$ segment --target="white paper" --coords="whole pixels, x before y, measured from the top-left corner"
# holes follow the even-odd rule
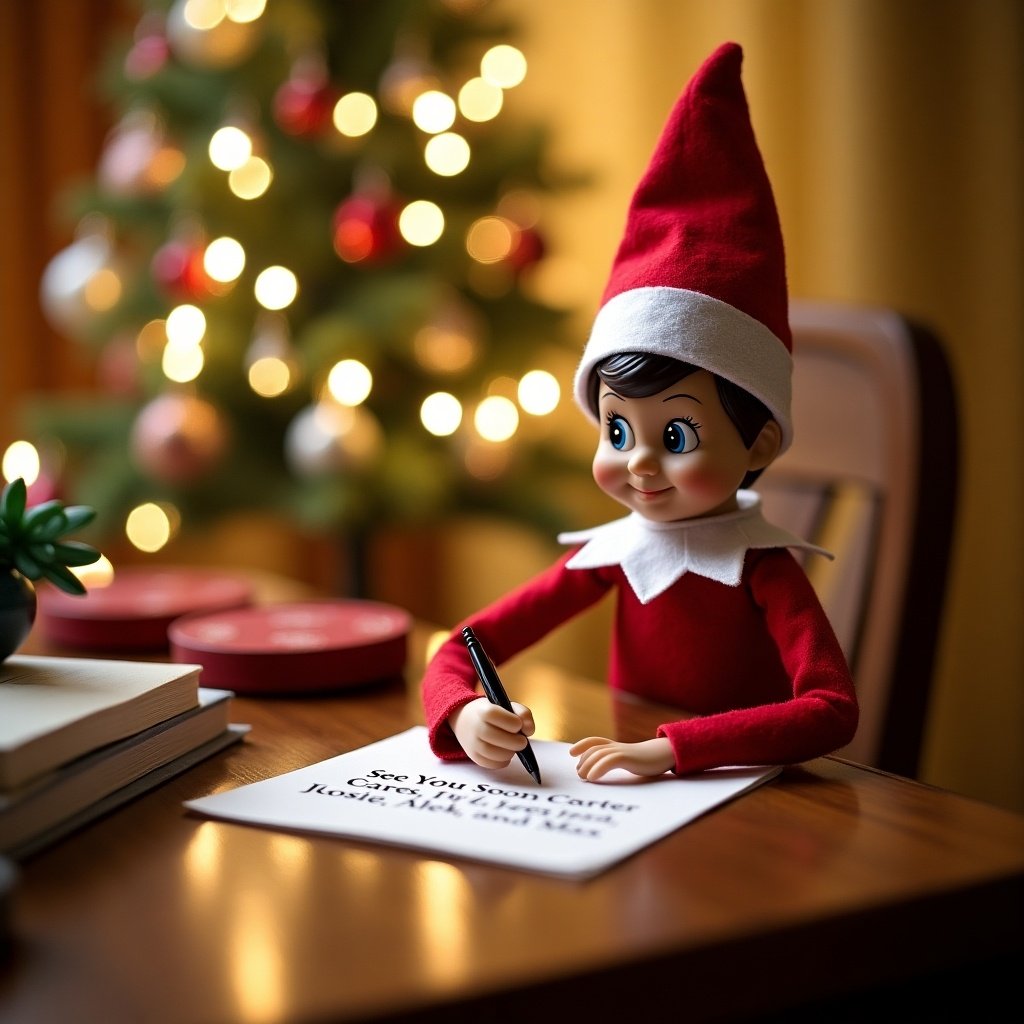
[[[669,774],[645,780],[619,770],[597,783],[580,781],[566,743],[532,739],[544,784],[536,785],[516,758],[507,768],[493,772],[469,762],[442,762],[429,750],[426,728],[418,726],[381,741],[289,773],[186,803],[186,807],[209,817],[276,828],[326,834],[395,845],[565,877],[589,878],[719,805],[778,774],[779,768],[726,768],[681,778]]]

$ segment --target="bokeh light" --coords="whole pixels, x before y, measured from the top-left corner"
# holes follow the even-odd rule
[[[247,379],[252,390],[261,397],[268,398],[276,397],[286,392],[291,384],[292,374],[291,368],[285,360],[276,356],[264,356],[255,360],[250,366],[247,373]]]
[[[417,127],[426,133],[435,134],[446,131],[453,125],[457,112],[456,102],[449,96],[438,90],[429,90],[417,96],[412,109],[412,118]]]
[[[426,430],[436,436],[448,436],[454,433],[461,423],[463,414],[462,405],[454,395],[446,392],[435,392],[425,398],[421,405],[420,414],[421,421]]]
[[[213,240],[206,248],[203,259],[204,270],[210,278],[221,283],[228,283],[236,280],[241,274],[245,265],[245,252],[241,244],[233,238],[225,236]]]
[[[427,143],[424,154],[425,161],[429,169],[441,176],[453,176],[459,174],[468,166],[470,159],[470,148],[466,140],[459,134],[452,132],[446,132],[433,136]]]
[[[434,244],[443,234],[445,222],[443,212],[436,204],[427,200],[415,200],[407,205],[400,213],[398,223],[400,234],[409,244],[422,247]]]
[[[507,258],[514,248],[517,232],[514,225],[505,218],[496,216],[486,216],[476,220],[469,228],[466,238],[466,250],[472,258],[481,263],[495,263]]]
[[[168,342],[181,346],[198,345],[204,336],[206,329],[206,317],[199,308],[191,304],[183,304],[174,308],[166,318],[165,329]]]
[[[258,198],[266,192],[273,180],[273,173],[268,163],[259,156],[251,156],[244,164],[230,171],[228,178],[228,184],[231,191],[236,197],[245,200],[253,200]]]
[[[1,463],[3,476],[8,482],[20,477],[24,479],[26,486],[31,486],[39,477],[41,466],[41,460],[37,449],[30,442],[23,440],[17,440],[10,444],[5,451]]]
[[[504,94],[501,88],[480,77],[475,77],[466,82],[458,92],[458,109],[466,119],[475,122],[485,122],[493,119],[499,114],[503,106]]]
[[[97,560],[87,565],[82,566],[68,567],[72,574],[90,590],[100,589],[110,584],[115,576],[114,568],[111,562],[105,555],[101,554]]]
[[[360,92],[352,92],[340,97],[333,110],[333,122],[339,133],[348,137],[359,137],[368,133],[375,126],[378,116],[377,104],[371,95]]]
[[[480,402],[474,414],[474,426],[481,437],[488,441],[499,442],[508,440],[516,433],[519,423],[519,415],[515,404],[509,399],[500,395],[491,395]]]
[[[481,60],[481,75],[488,82],[503,89],[513,88],[521,83],[525,77],[527,69],[526,59],[522,52],[515,47],[507,44],[499,44],[488,50]]]
[[[191,342],[178,342],[169,338],[161,356],[161,370],[169,380],[178,383],[186,383],[196,379],[201,373],[205,363],[205,357],[200,344]]]
[[[132,509],[127,516],[125,524],[125,533],[128,540],[138,550],[149,553],[158,551],[165,546],[172,537],[174,522],[169,511],[164,505],[151,502],[146,502]]]
[[[266,310],[279,310],[287,307],[294,301],[298,293],[298,282],[294,273],[284,266],[272,266],[265,269],[258,275],[254,284],[254,293],[257,300]]]
[[[558,405],[560,398],[560,387],[555,377],[547,371],[537,369],[527,372],[518,383],[517,394],[519,405],[528,413],[538,416],[550,414]]]
[[[219,169],[225,171],[235,170],[245,165],[252,155],[252,140],[243,130],[235,126],[224,126],[216,131],[210,141],[208,151],[211,162]]]
[[[247,23],[257,20],[264,12],[267,0],[223,0],[226,16],[232,21],[239,23]]]
[[[139,331],[136,337],[135,347],[139,360],[144,363],[152,363],[161,359],[164,348],[167,342],[166,323],[164,319],[157,318],[147,322]]]
[[[100,313],[110,311],[120,299],[123,287],[120,276],[112,268],[101,268],[88,279],[84,286],[82,295],[85,305],[94,312]]]
[[[366,400],[372,389],[373,379],[370,370],[362,363],[355,359],[346,359],[340,361],[333,366],[327,378],[327,388],[331,396],[340,404],[352,407],[357,406]]]
[[[182,16],[184,21],[189,27],[198,31],[208,31],[216,27],[226,17],[226,0],[185,0]]]

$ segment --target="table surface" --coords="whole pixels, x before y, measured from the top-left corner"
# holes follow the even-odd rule
[[[327,697],[235,699],[233,720],[253,725],[247,739],[22,863],[12,909],[13,946],[0,972],[0,1022],[289,1022],[381,1020],[550,1019],[536,1007],[605,1019],[617,1009],[656,1012],[677,986],[689,1020],[734,1019],[1021,952],[1023,944],[1024,816],[829,757],[787,769],[777,779],[712,812],[590,881],[565,881],[400,849],[210,821],[185,812],[183,801],[306,766],[423,722],[417,691],[428,636],[421,630],[412,638],[407,678]],[[658,707],[614,698],[603,686],[524,659],[503,673],[512,695],[532,705],[543,737],[568,741],[593,733],[645,739],[665,714]]]

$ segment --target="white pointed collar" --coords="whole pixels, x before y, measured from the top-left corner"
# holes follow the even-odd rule
[[[739,509],[718,516],[661,523],[649,520],[635,512],[624,518],[590,529],[559,534],[558,541],[565,544],[584,544],[567,563],[569,569],[594,568],[619,565],[641,603],[647,603],[668,589],[687,571],[736,587],[741,579],[746,550],[779,547],[801,548],[831,557],[830,553],[765,520],[762,512],[760,498],[755,492],[742,490],[737,493]]]

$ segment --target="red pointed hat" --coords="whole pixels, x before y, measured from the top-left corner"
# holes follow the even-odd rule
[[[792,363],[783,239],[771,186],[756,142],[741,79],[742,50],[736,43],[721,45],[696,72],[673,109],[646,172],[633,197],[624,233],[575,381],[575,400],[593,418],[587,399],[588,383],[598,361],[617,352],[638,351],[676,357],[731,380],[763,401],[780,425],[784,450],[792,439],[790,400]]]

